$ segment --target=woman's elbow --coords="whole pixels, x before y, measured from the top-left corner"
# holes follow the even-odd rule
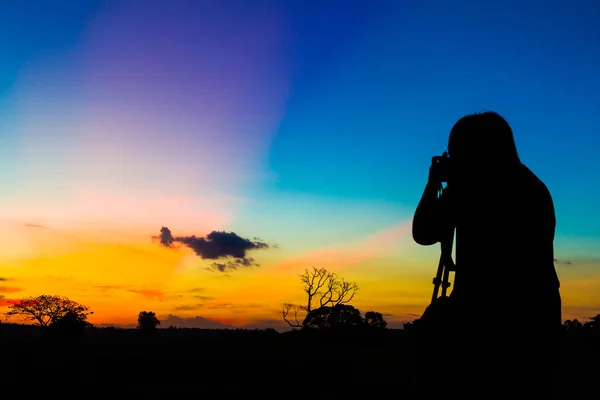
[[[434,244],[439,241],[435,230],[429,229],[423,229],[422,227],[416,226],[413,223],[412,234],[413,239],[418,245],[429,246]]]

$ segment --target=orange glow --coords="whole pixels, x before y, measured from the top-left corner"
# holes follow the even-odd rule
[[[89,317],[91,323],[135,324],[138,312],[145,310],[153,311],[168,323],[182,319],[191,323],[212,323],[218,326],[243,326],[250,324],[265,326],[281,326],[280,306],[285,302],[303,304],[305,299],[298,275],[311,266],[324,267],[345,279],[358,282],[360,289],[352,304],[363,312],[374,310],[383,313],[388,322],[399,324],[419,316],[429,302],[432,290],[431,279],[437,266],[438,246],[422,247],[413,243],[410,234],[410,222],[406,221],[349,245],[321,249],[298,254],[290,254],[283,249],[268,249],[254,255],[262,266],[238,269],[226,275],[206,269],[213,260],[202,260],[188,247],[166,248],[151,240],[150,235],[107,231],[91,234],[71,230],[10,224],[6,223],[0,234],[11,239],[12,245],[3,250],[0,267],[0,306],[5,307],[8,300],[43,294],[62,295],[90,307],[94,314]],[[587,275],[600,264],[595,260],[573,260],[574,266],[559,267],[562,282],[563,318],[585,320],[600,311],[599,281]]]

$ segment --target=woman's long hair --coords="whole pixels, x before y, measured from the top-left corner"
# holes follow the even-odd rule
[[[450,132],[448,147],[449,157],[461,163],[472,164],[489,163],[493,165],[507,167],[521,164],[517,150],[512,129],[506,120],[496,112],[488,111],[481,113],[477,113],[465,116],[457,121]]]

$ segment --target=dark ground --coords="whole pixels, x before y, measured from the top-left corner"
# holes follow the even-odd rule
[[[39,393],[45,395],[56,394],[62,397],[120,398],[119,394],[134,394],[138,397],[154,397],[169,398],[180,395],[199,397],[239,395],[264,398],[374,398],[379,397],[408,398],[414,352],[414,339],[404,331],[388,329],[375,333],[359,335],[309,336],[296,332],[280,334],[273,331],[162,329],[153,337],[141,337],[136,330],[103,329],[88,329],[86,338],[78,341],[59,341],[42,337],[38,328],[28,326],[0,324],[1,393]],[[597,381],[600,376],[600,337],[564,339],[560,375],[561,399],[598,395]],[[444,363],[450,361],[441,356],[432,363]]]

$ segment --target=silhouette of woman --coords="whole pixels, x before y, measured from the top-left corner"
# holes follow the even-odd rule
[[[434,157],[429,172],[429,178],[413,218],[413,238],[418,244],[427,246],[440,242],[446,228],[455,228],[456,236],[455,260],[456,270],[451,295],[458,318],[451,341],[444,344],[444,351],[454,351],[449,357],[459,360],[452,375],[449,389],[457,394],[480,397],[522,394],[552,398],[552,375],[558,360],[561,323],[561,300],[558,277],[554,265],[554,238],[556,221],[552,197],[546,186],[519,158],[511,128],[504,118],[494,112],[485,112],[466,116],[458,120],[450,132],[446,163],[439,157]],[[442,195],[437,196],[443,180],[448,184]]]

